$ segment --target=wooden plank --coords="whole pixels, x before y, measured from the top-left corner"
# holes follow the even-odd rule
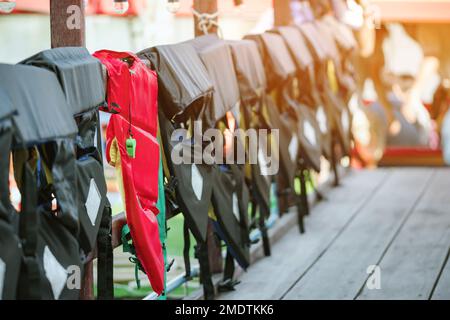
[[[447,258],[446,263],[438,280],[437,286],[436,287],[431,298],[433,300],[450,300],[450,258],[449,260],[450,248],[449,251],[447,255]]]
[[[304,277],[292,288],[285,298],[290,299],[353,299],[367,279],[367,268],[371,265],[377,264],[384,251],[414,207],[417,198],[423,194],[432,171],[423,169],[400,169],[393,172],[378,192],[361,208],[360,212],[344,231]],[[334,219],[328,223],[334,223]]]
[[[424,195],[382,259],[380,264],[381,278],[381,290],[369,290],[366,286],[359,299],[405,299],[410,300],[429,299],[447,256],[450,240],[450,220],[448,194],[450,187],[450,169],[440,169],[435,171],[433,178]]]
[[[277,220],[275,225],[268,230],[269,241],[271,244],[275,244],[289,232],[292,228],[298,224],[297,207],[291,207],[288,213],[286,213]],[[250,262],[252,265],[261,259],[265,258],[262,241],[261,241],[251,246],[250,251]],[[322,194],[328,194],[334,187],[334,179],[332,177],[326,181],[321,183],[317,186],[317,191]],[[184,298],[184,300],[199,300],[204,299],[203,290],[201,289]],[[310,208],[314,207],[321,201],[315,193],[308,196],[308,200]],[[351,173],[351,168],[344,168],[339,166],[338,168],[340,177],[345,177]],[[237,280],[245,272],[237,263],[234,276]],[[213,278],[213,283],[217,291],[219,283],[224,279],[219,275],[215,275]]]
[[[376,171],[369,171],[351,172],[342,182],[342,186],[331,190],[326,194],[327,200],[319,203],[305,220],[307,233],[300,235],[297,229],[293,228],[277,243],[273,247],[273,255],[259,261],[250,267],[248,273],[243,274],[240,279],[241,283],[234,292],[221,295],[219,299],[280,299],[296,279],[302,275],[327,248],[332,241],[359,210],[361,206],[369,199],[383,183],[388,175],[389,170],[380,170]]]

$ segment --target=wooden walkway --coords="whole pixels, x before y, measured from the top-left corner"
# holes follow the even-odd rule
[[[240,277],[241,283],[234,292],[220,295],[220,299],[428,299],[450,299],[450,263],[449,259],[450,239],[450,169],[416,168],[406,168],[351,172],[343,181],[341,186],[332,190],[326,194],[327,199],[316,205],[306,220],[306,233],[301,236],[294,225],[280,241],[274,244],[271,257],[260,260],[250,267],[249,271]],[[371,266],[378,266],[374,274],[367,270]],[[380,285],[379,289],[372,285],[378,280]]]

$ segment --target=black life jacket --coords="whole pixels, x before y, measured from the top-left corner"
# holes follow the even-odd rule
[[[258,47],[254,41],[246,40],[228,41],[232,54],[240,91],[241,105],[242,125],[247,129],[252,129],[257,130],[262,129],[269,130],[270,128],[265,122],[263,111],[267,85],[263,62],[259,52]],[[256,164],[251,164],[250,167],[249,187],[252,200],[252,206],[259,206],[260,212],[266,219],[270,213],[270,190],[273,177],[269,175],[264,171],[266,163],[266,159],[259,159],[264,156],[260,154],[261,140],[258,146],[258,160]]]
[[[22,64],[32,65],[48,69],[56,74],[63,90],[70,109],[66,110],[75,117],[78,129],[78,134],[76,140],[78,209],[80,213],[80,236],[81,246],[87,254],[95,248],[100,222],[106,206],[110,206],[106,196],[106,184],[101,159],[101,145],[97,145],[96,136],[99,121],[97,113],[98,108],[104,105],[105,97],[105,88],[102,73],[101,63],[95,58],[90,55],[87,49],[79,47],[67,47],[43,51],[25,60]]]
[[[181,128],[186,121],[206,112],[206,106],[212,101],[213,87],[206,70],[197,55],[193,47],[187,44],[177,44],[175,45],[160,46],[145,50],[138,54],[141,58],[150,62],[158,75],[158,86],[159,114],[161,137],[164,149],[165,175],[169,182],[167,186],[169,193],[167,198],[177,202],[179,206],[184,207],[181,211],[189,222],[190,228],[195,238],[201,241],[206,241],[206,237],[208,218],[208,212],[211,196],[210,168],[201,164],[195,165],[173,164],[171,156],[173,149],[180,141],[172,141],[172,134],[177,128]],[[194,149],[192,145],[185,143],[186,152],[192,153]],[[176,195],[175,200],[172,194],[173,190]],[[171,208],[171,212],[177,208]],[[169,212],[169,216],[175,215]]]
[[[194,147],[193,140],[186,139],[183,143],[173,137],[176,129],[187,128],[188,120],[197,120],[210,117],[208,106],[212,103],[213,85],[203,64],[192,46],[185,43],[172,45],[160,46],[144,50],[138,54],[141,59],[149,61],[152,67],[158,73],[158,102],[159,124],[163,153],[164,175],[166,179],[165,187],[167,215],[168,219],[182,212],[185,220],[185,247],[184,254],[187,279],[191,276],[191,272],[189,252],[190,242],[189,231],[192,233],[197,243],[196,248],[196,256],[199,260],[201,281],[203,285],[205,298],[211,299],[215,296],[209,264],[207,245],[208,213],[211,203],[213,179],[212,171],[213,167],[206,164],[186,164],[173,162],[172,153],[176,151],[178,155],[187,154],[191,155],[198,150]]]
[[[229,252],[245,270],[249,264],[249,241],[247,221],[248,200],[248,194],[243,166],[235,165],[214,165],[213,170],[213,185],[212,202],[214,209],[215,221],[214,226],[218,235],[227,245]],[[213,35],[207,35],[192,40],[188,42],[194,47],[207,70],[215,89],[211,107],[216,121],[224,119],[227,112],[232,113],[239,128],[240,121],[240,93],[230,49],[226,42]],[[242,143],[238,138],[237,143]],[[227,125],[227,121],[221,120]]]
[[[18,217],[10,201],[9,181],[10,159],[10,153],[14,131],[11,117],[18,111],[11,102],[6,92],[0,87],[0,147],[2,151],[0,155],[0,300],[6,300],[15,299],[16,295],[21,262],[22,252],[20,240],[18,236]]]
[[[330,125],[336,141],[341,147],[342,151],[342,155],[349,155],[350,151],[351,131],[351,115],[345,102],[338,92],[333,92],[328,75],[330,60],[339,70],[340,66],[340,61],[339,52],[333,38],[327,33],[322,32],[315,23],[311,22],[299,25],[298,27],[308,44],[316,60],[316,76],[317,84],[323,103],[332,122]]]
[[[223,119],[228,111],[232,112],[239,122],[238,116],[240,101],[240,97],[239,90],[230,50],[225,41],[221,40],[216,35],[205,35],[186,42],[193,46],[204,65],[212,82],[214,88],[213,101],[208,109],[211,116],[207,119],[204,125],[207,128],[214,128],[219,120]]]
[[[106,195],[107,190],[102,161],[102,146],[99,114],[98,109],[105,106],[105,83],[102,72],[102,66],[99,60],[91,56],[86,48],[78,47],[66,47],[43,51],[23,61],[22,64],[32,65],[47,69],[55,73],[63,90],[69,109],[66,111],[74,117],[78,128],[78,133],[75,140],[76,162],[76,189],[77,209],[79,213],[80,229],[79,239],[81,247],[86,255],[93,251],[98,244],[99,268],[98,295],[100,299],[113,297],[112,269],[111,224],[111,207]],[[100,228],[102,236],[98,237]]]
[[[294,191],[294,182],[297,166],[298,145],[296,142],[298,141],[289,121],[289,116],[284,108],[282,108],[280,102],[276,101],[275,93],[278,87],[276,74],[272,70],[273,62],[260,35],[248,35],[244,38],[256,43],[263,63],[267,84],[266,91],[263,96],[262,101],[262,109],[261,113],[265,122],[269,128],[279,130],[279,157],[278,159],[280,168],[279,169],[280,173],[277,177],[279,193],[284,192],[286,188]],[[289,143],[281,143],[282,141]]]
[[[338,52],[339,61],[338,62],[338,67],[336,71],[340,87],[341,94],[345,104],[348,104],[349,100],[356,90],[356,78],[354,60],[356,52],[357,44],[356,40],[352,31],[348,26],[343,23],[338,21],[333,15],[325,15],[316,22],[323,34],[328,34],[327,38],[329,38],[328,42],[333,42]]]
[[[79,286],[69,287],[68,282],[71,271],[75,268],[76,277],[81,281],[83,269],[78,239],[79,221],[75,192],[76,188],[76,162],[73,142],[77,132],[77,127],[71,114],[66,112],[69,108],[56,76],[49,71],[30,66],[18,65],[0,65],[0,86],[8,95],[12,104],[17,108],[18,114],[13,117],[14,135],[12,144],[15,176],[21,195],[21,212],[19,216],[18,232],[21,240],[23,252],[17,296],[20,299],[77,299],[79,295]]]
[[[314,69],[314,58],[307,45],[304,38],[298,29],[293,26],[282,26],[272,31],[279,33],[284,38],[292,56],[297,65],[298,93],[297,99],[300,103],[309,107],[315,115],[321,133],[322,151],[325,157],[331,159],[332,139],[332,131],[330,125],[331,120],[329,114],[324,106],[317,88]]]
[[[297,122],[298,131],[297,132],[299,142],[301,161],[304,160],[304,168],[310,168],[318,172],[320,171],[320,157],[322,153],[322,142],[320,129],[313,110],[307,106],[301,103],[297,99],[298,94],[297,77],[299,69],[289,51],[289,48],[282,36],[272,33],[262,34],[263,40],[269,51],[271,56],[275,61],[274,65],[281,65],[283,61],[285,66],[285,71],[294,69],[294,73],[288,76],[288,85],[282,89],[282,95],[285,101],[284,102],[289,109],[293,111]],[[281,68],[276,72],[282,75]]]
[[[262,46],[266,52],[268,64],[265,64],[269,82],[269,88],[276,93],[276,102],[282,115],[280,119],[285,123],[285,128],[296,133],[292,138],[288,144],[290,157],[296,169],[297,162],[301,161],[305,162],[305,167],[320,171],[321,139],[318,125],[313,113],[306,106],[299,103],[295,100],[294,91],[294,82],[297,72],[297,68],[282,37],[274,33],[267,33],[259,35]],[[294,168],[294,177],[296,172]]]

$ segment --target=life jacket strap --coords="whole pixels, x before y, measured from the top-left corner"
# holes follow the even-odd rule
[[[23,263],[23,271],[19,281],[19,292],[18,297],[21,299],[40,299],[41,295],[40,289],[41,287],[41,280],[39,266],[36,254],[38,229],[39,223],[39,214],[37,211],[37,193],[36,180],[29,165],[24,161],[22,168],[22,186],[23,190],[22,209],[20,216],[19,234],[22,241],[22,247],[24,255],[22,259]]]
[[[129,261],[135,265],[135,279],[137,286],[138,289],[140,289],[140,285],[139,270],[145,273],[145,271],[141,263],[137,257],[136,254],[136,250],[132,242],[131,232],[130,231],[129,227],[126,223],[122,229],[121,233],[121,237],[123,249],[124,254],[125,253],[130,253]]]
[[[99,230],[97,238],[98,258],[97,276],[98,298],[100,300],[112,300],[114,297],[113,272],[113,259],[112,236],[112,219],[111,208],[108,202],[103,212]]]
[[[215,291],[214,286],[212,280],[212,276],[210,267],[209,262],[208,247],[206,241],[197,243],[195,250],[196,254],[196,258],[198,259],[200,266],[200,282],[202,283],[204,291],[204,300],[214,300],[215,295]]]
[[[185,278],[188,280],[192,279],[191,278],[191,273],[190,252],[190,248],[191,244],[190,239],[190,234],[187,221],[185,219],[183,227],[184,245],[183,254],[185,266]]]
[[[97,237],[98,260],[97,273],[98,300],[110,300],[114,299],[113,268],[112,230],[112,211],[108,200],[103,212]],[[100,161],[103,167],[102,136],[100,116],[99,111],[96,112],[97,119],[96,123],[97,139],[97,148]]]
[[[236,286],[240,283],[240,281],[234,280],[235,266],[235,262],[233,257],[229,250],[227,250],[226,258],[225,262],[224,275],[223,281],[218,285],[218,291],[221,292],[227,292],[234,291]]]

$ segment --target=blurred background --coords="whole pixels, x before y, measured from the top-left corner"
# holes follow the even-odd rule
[[[86,10],[87,14],[86,27],[87,48],[92,52],[106,48],[117,51],[137,51],[151,46],[179,42],[193,38],[194,34],[192,10],[192,0],[180,0],[180,9],[175,13],[171,13],[168,9],[166,0],[130,0],[130,8],[126,14],[120,15],[114,12],[111,0],[86,0]],[[0,21],[0,42],[2,46],[0,53],[0,62],[9,63],[16,63],[40,51],[50,47],[49,0],[16,0],[16,7],[13,14],[2,15]],[[234,6],[234,0],[219,0],[219,8],[220,16],[219,23],[224,39],[241,39],[245,34],[262,32],[273,27],[273,0],[245,0],[241,6]],[[423,54],[421,47],[407,33],[400,22],[388,22],[386,26],[390,32],[383,45],[386,59],[386,72],[394,74],[413,75],[417,74]],[[422,95],[424,103],[431,103],[434,91],[440,82],[437,73],[433,81],[429,82]],[[393,11],[387,8],[383,11],[384,20],[398,20],[402,12],[400,7]],[[369,80],[364,97],[372,101],[376,97]],[[374,0],[370,3],[378,5],[391,2],[384,0]],[[404,5],[412,1],[396,0]]]
[[[177,42],[194,38],[194,31],[192,19],[192,0],[181,0],[179,10],[175,13],[169,12],[166,0],[129,0],[130,7],[127,13],[123,15],[116,14],[113,9],[112,0],[87,0],[86,13],[88,14],[86,22],[86,34],[87,48],[93,52],[97,50],[106,48],[118,51],[131,51],[135,52],[151,46]],[[16,8],[13,14],[2,16],[0,20],[0,43],[7,45],[7,50],[0,50],[0,61],[14,63],[37,52],[50,47],[49,0],[17,0]],[[225,38],[238,39],[256,28],[266,20],[266,25],[270,25],[273,20],[272,0],[248,0],[241,6],[235,7],[233,0],[219,0],[220,24]]]

